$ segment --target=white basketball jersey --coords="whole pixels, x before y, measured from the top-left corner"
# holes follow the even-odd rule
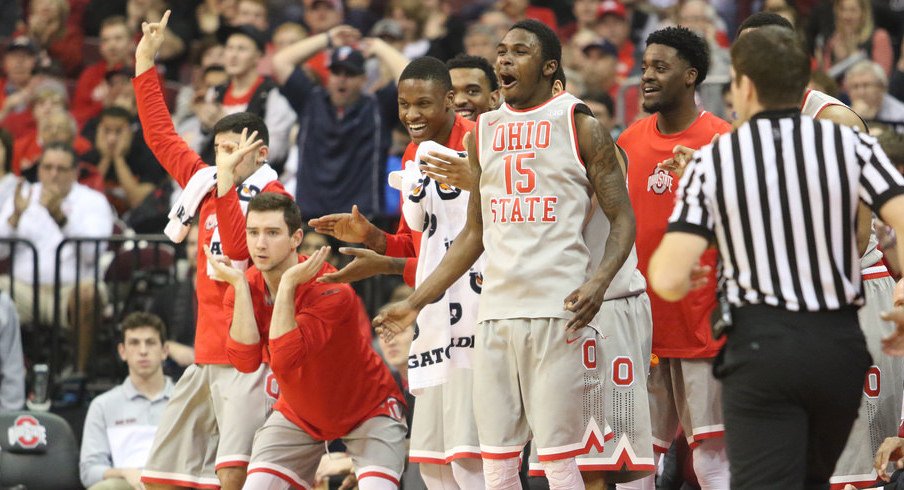
[[[817,90],[808,90],[805,95],[801,109],[801,113],[816,119],[819,113],[825,108],[834,105],[842,106],[849,109],[851,108],[839,100],[827,94]],[[872,266],[879,262],[882,258],[882,252],[877,249],[878,243],[874,226],[871,232],[866,250],[861,258],[861,268],[864,269]]]
[[[567,93],[561,93],[538,107],[522,111],[516,110],[505,104],[498,110],[482,114],[477,122],[477,146],[481,172],[480,187],[486,264],[478,320],[521,318],[570,318],[573,314],[564,309],[564,299],[587,280],[601,260],[608,234],[608,220],[592,199],[593,190],[578,150],[573,108],[581,101]],[[607,299],[637,294],[645,289],[644,279],[636,269],[636,254],[631,254],[605,294]]]

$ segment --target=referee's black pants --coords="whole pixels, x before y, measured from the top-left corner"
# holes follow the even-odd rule
[[[854,307],[835,312],[801,313],[760,305],[734,309],[734,326],[714,367],[715,376],[723,382],[723,405],[726,447],[730,464],[732,489],[829,489],[829,481],[858,413],[865,375],[871,361]]]

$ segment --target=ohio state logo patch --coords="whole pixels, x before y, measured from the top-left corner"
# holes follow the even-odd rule
[[[37,447],[42,444],[47,445],[47,439],[46,428],[34,417],[30,415],[22,415],[17,417],[13,425],[8,428],[8,439],[11,446],[19,446],[26,449],[32,449]]]
[[[656,168],[648,178],[647,192],[651,191],[659,195],[663,194],[667,191],[671,192],[672,190],[673,177],[669,172],[663,169]]]

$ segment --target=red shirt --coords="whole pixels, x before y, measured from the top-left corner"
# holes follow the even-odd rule
[[[0,120],[0,126],[10,132],[13,138],[19,138],[28,134],[28,133],[36,130],[36,123],[33,117],[30,103],[24,109],[9,113],[4,119]],[[0,106],[2,106],[7,96],[7,85],[8,81],[5,78],[0,81]]]
[[[252,266],[246,273],[251,293],[254,314],[261,340],[259,344],[241,344],[229,338],[226,346],[230,361],[242,372],[252,372],[267,360],[268,346],[270,366],[281,389],[275,408],[317,440],[330,440],[342,437],[366,420],[377,415],[401,416],[396,408],[403,398],[389,370],[371,346],[370,338],[362,333],[357,324],[358,316],[356,292],[347,284],[316,283],[315,278],[337,270],[325,262],[319,273],[311,280],[297,287],[295,295],[295,320],[297,327],[277,339],[268,339],[273,306],[262,272]],[[234,290],[230,289],[225,301],[230,314],[234,303]],[[307,260],[307,256],[298,256],[301,262]]]
[[[175,131],[164,98],[157,71],[151,68],[133,79],[139,116],[142,123],[145,140],[157,159],[182,188],[197,171],[207,166]],[[207,265],[203,247],[198,246],[196,289],[198,297],[198,311],[195,341],[195,361],[199,364],[230,364],[225,349],[230,319],[222,302],[229,284],[210,279],[206,273]],[[247,260],[249,256],[245,235],[245,217],[240,207],[237,192],[231,192],[222,197],[217,197],[215,187],[203,199],[199,207],[199,245],[210,244],[214,232],[218,226],[224,254],[234,260]],[[261,192],[278,192],[288,195],[280,182],[274,181],[265,185]]]
[[[420,248],[421,232],[411,230],[404,218],[401,216],[397,232],[393,235],[386,234],[386,255],[393,257],[410,257],[406,262],[403,278],[408,285],[414,287],[417,265],[417,254]],[[442,144],[451,149],[459,151],[465,151],[463,143],[464,135],[474,127],[475,123],[456,114],[454,123],[448,139]],[[402,157],[402,164],[415,159],[418,145],[410,141]],[[401,195],[401,200],[405,199],[406,195]]]
[[[94,99],[92,95],[95,89],[104,82],[108,68],[107,62],[102,60],[84,69],[78,79],[75,89],[71,106],[71,111],[81,127],[89,120],[99,114],[103,108],[102,101]]]
[[[620,135],[618,143],[628,155],[628,191],[637,218],[636,233],[636,246],[639,270],[646,276],[650,258],[662,239],[666,230],[668,218],[673,209],[678,182],[674,175],[656,167],[657,163],[673,156],[672,150],[678,144],[697,149],[710,143],[714,135],[732,131],[730,124],[707,112],[702,112],[685,131],[664,136],[657,128],[658,113],[635,122]],[[722,343],[713,339],[711,334],[710,315],[716,303],[716,280],[714,271],[704,288],[692,291],[680,302],[667,302],[648,288],[653,318],[653,352],[662,358],[706,358],[715,356]],[[716,249],[709,249],[703,256],[700,262],[716,268],[717,254]]]
[[[24,171],[32,167],[38,160],[42,152],[42,147],[38,141],[37,132],[35,131],[14,140],[14,160],[12,161],[11,170],[14,174],[19,175]],[[72,145],[74,150],[77,155],[83,155],[91,150],[93,146],[91,142],[80,135],[76,135]]]

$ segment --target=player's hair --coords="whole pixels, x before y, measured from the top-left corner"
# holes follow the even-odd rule
[[[567,78],[563,68],[559,65],[553,77],[553,81],[561,81],[563,91],[567,86]]]
[[[710,64],[710,51],[707,41],[692,31],[684,27],[679,26],[675,27],[668,27],[651,33],[646,40],[646,47],[656,43],[674,48],[680,58],[684,60],[698,72],[694,85],[699,86],[707,76]]]
[[[105,18],[101,21],[99,31],[103,31],[104,29],[110,26],[120,25],[124,27],[130,37],[134,35],[134,31],[128,22],[125,16],[119,15],[114,15]]]
[[[165,325],[163,321],[158,315],[146,312],[139,311],[128,314],[122,321],[121,328],[121,342],[125,342],[125,335],[127,331],[140,328],[151,328],[157,331],[159,335],[161,344],[165,343],[167,334]]]
[[[740,37],[741,33],[747,29],[758,28],[768,26],[777,26],[786,28],[794,31],[794,27],[792,23],[784,17],[774,12],[762,11],[753,14],[743,21],[737,30],[736,37]]]
[[[299,207],[294,200],[283,194],[271,192],[263,192],[252,198],[248,205],[247,212],[257,212],[282,211],[290,236],[302,227],[302,219]]]
[[[516,22],[509,30],[520,29],[525,30],[535,35],[539,39],[541,50],[541,54],[543,61],[554,60],[561,66],[561,56],[562,50],[561,43],[556,33],[549,27],[541,22],[531,19]]]
[[[265,146],[269,144],[269,133],[266,125],[262,118],[254,113],[246,112],[239,112],[222,117],[215,125],[213,131],[215,135],[232,132],[240,135],[245,128],[247,128],[249,136],[252,132],[257,131],[259,139],[263,140]]]
[[[122,107],[116,106],[111,106],[103,109],[102,110],[99,115],[98,120],[99,121],[106,117],[117,118],[124,120],[131,123],[133,119],[132,113]]]
[[[443,62],[436,58],[427,56],[412,60],[404,69],[399,78],[399,84],[405,80],[414,80],[433,81],[439,84],[445,93],[453,89],[449,70]]]
[[[71,144],[63,142],[52,142],[43,146],[41,156],[38,161],[39,163],[49,151],[58,151],[63,152],[70,156],[72,169],[76,168],[79,160],[77,155]]]
[[[489,84],[490,90],[495,91],[499,89],[498,79],[493,68],[485,58],[477,56],[473,56],[462,53],[460,53],[446,62],[446,66],[450,71],[454,69],[478,69],[484,72]]]
[[[793,31],[778,26],[765,26],[740,36],[731,49],[731,60],[736,76],[735,83],[743,76],[748,77],[755,86],[760,103],[767,109],[799,105],[804,90],[810,78],[810,60]],[[775,60],[782,60],[781,69],[776,69]]]

